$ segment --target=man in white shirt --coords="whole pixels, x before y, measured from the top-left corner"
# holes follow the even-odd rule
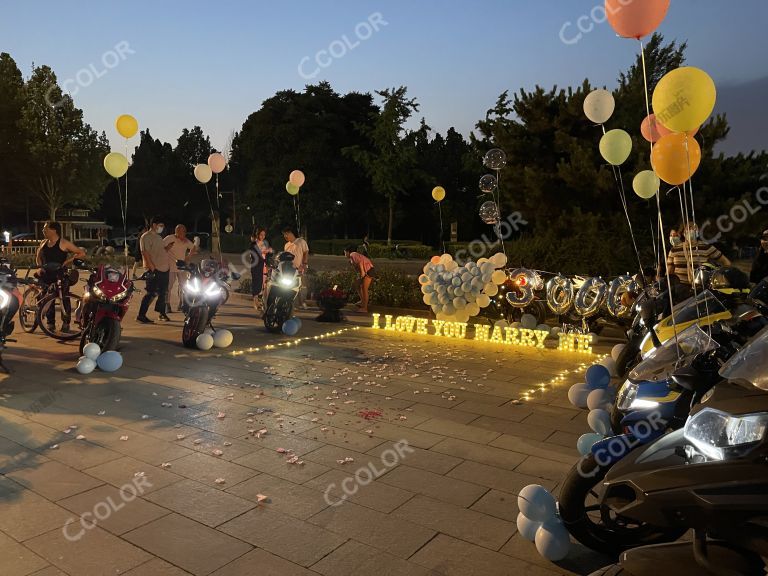
[[[196,245],[186,237],[187,229],[182,223],[176,226],[174,235],[167,236],[163,241],[168,257],[170,270],[168,291],[167,306],[170,312],[171,302],[170,302],[173,291],[174,285],[178,284],[177,290],[178,298],[178,311],[182,309],[183,298],[181,290],[182,284],[188,278],[188,273],[184,271],[179,271],[175,263],[179,260],[188,262],[190,256],[196,253]]]
[[[307,243],[302,237],[297,237],[293,227],[284,227],[283,234],[286,243],[283,250],[294,255],[293,265],[302,277],[308,268],[308,264],[309,248]],[[301,308],[306,308],[304,292],[305,293],[306,288],[304,284],[299,292],[297,305]]]
[[[151,228],[140,237],[140,247],[144,263],[144,267],[147,271],[146,292],[141,302],[137,320],[142,323],[154,323],[146,315],[152,301],[157,298],[154,310],[159,313],[160,321],[170,321],[165,311],[165,306],[168,288],[169,268],[169,263],[162,237],[164,226],[163,220],[156,216],[151,223]]]

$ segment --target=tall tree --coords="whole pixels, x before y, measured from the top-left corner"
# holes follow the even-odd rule
[[[19,125],[21,120],[24,101],[24,83],[22,75],[15,62],[8,53],[0,53],[0,148],[2,152],[0,156],[0,213],[7,219],[9,213],[20,214],[18,203],[19,197],[18,191],[23,188],[22,174],[26,171],[25,164],[27,160],[22,138],[19,138]]]

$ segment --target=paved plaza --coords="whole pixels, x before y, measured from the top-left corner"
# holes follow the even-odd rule
[[[243,299],[226,305],[216,325],[232,329],[236,341],[227,351],[193,352],[180,346],[181,314],[174,314],[173,323],[142,326],[128,318],[123,335],[124,366],[113,375],[97,371],[87,376],[76,373],[77,345],[56,343],[40,334],[21,334],[4,358],[15,374],[0,377],[0,574],[4,576],[182,576],[354,576],[371,573],[380,576],[465,576],[586,574],[609,561],[574,545],[568,560],[556,565],[540,558],[533,544],[516,535],[516,492],[534,482],[553,490],[577,459],[576,438],[588,430],[585,413],[572,408],[567,399],[567,387],[582,376],[573,372],[586,358],[577,354],[389,333],[368,329],[363,315],[341,325],[316,323],[311,313],[303,314],[302,342],[267,334]],[[538,386],[570,370],[555,386]]]

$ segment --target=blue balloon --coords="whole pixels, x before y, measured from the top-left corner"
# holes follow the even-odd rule
[[[603,440],[604,437],[600,434],[594,433],[586,433],[579,437],[577,441],[577,449],[579,453],[583,456],[589,454],[593,445],[597,442]]]
[[[96,363],[99,368],[100,369],[105,372],[114,372],[122,366],[123,360],[121,354],[116,351],[108,351],[101,354],[97,359]]]
[[[302,323],[301,319],[297,317],[293,317],[292,320],[294,322],[297,324],[297,331],[301,329],[302,327]]]
[[[606,388],[610,385],[611,376],[609,370],[604,366],[598,364],[594,364],[587,369],[585,376],[585,381],[588,387],[593,390],[600,388]]]
[[[290,320],[285,321],[282,327],[283,334],[290,336],[294,336],[298,332],[299,328],[298,324],[292,319],[288,319]]]

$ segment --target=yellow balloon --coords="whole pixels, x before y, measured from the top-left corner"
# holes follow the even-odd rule
[[[286,183],[286,190],[290,195],[294,196],[298,194],[300,187],[295,184],[291,182],[287,182],[289,183]]]
[[[647,199],[654,198],[660,187],[660,179],[653,170],[645,170],[636,175],[633,181],[633,188],[635,192],[640,198]]]
[[[133,137],[138,131],[138,122],[132,115],[124,114],[118,117],[116,121],[116,128],[119,134],[127,139]]]
[[[445,198],[446,194],[446,192],[444,188],[440,186],[436,186],[432,191],[432,196],[435,201],[440,202]]]
[[[603,158],[612,165],[621,165],[627,160],[632,150],[632,140],[630,136],[626,131],[619,129],[615,129],[607,132],[601,139],[599,146],[600,152]]]
[[[503,284],[507,279],[507,274],[502,270],[497,270],[492,273],[491,281],[495,284],[499,285]]]
[[[126,174],[129,166],[127,158],[121,153],[113,152],[106,155],[103,162],[104,168],[108,174],[115,178],[119,178]]]
[[[716,100],[716,87],[714,82],[708,74],[702,70],[694,67],[683,67],[674,70],[665,75],[658,83],[653,94],[653,108],[657,121],[673,132],[685,132],[698,129],[712,113]]]

